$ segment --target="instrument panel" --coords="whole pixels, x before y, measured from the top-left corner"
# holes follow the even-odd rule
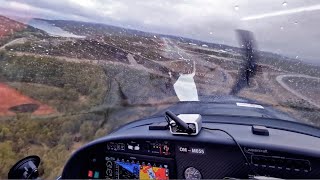
[[[237,146],[230,145],[194,143],[179,141],[126,140],[124,141],[112,141],[99,144],[81,153],[81,157],[76,164],[78,166],[77,177],[66,177],[71,178],[108,179],[178,179],[183,178],[187,179],[218,178],[232,177],[241,178],[248,178],[248,175],[252,174],[249,167],[244,159]],[[266,154],[266,150],[244,147],[245,155],[249,158],[251,167],[260,174],[269,175],[276,175],[276,177],[281,177],[288,174],[295,177],[306,177],[309,175],[320,175],[319,169],[313,169],[311,162],[319,164],[319,160],[311,159],[307,157],[293,158],[294,155],[270,151]]]
[[[227,131],[232,132],[241,146],[240,147],[228,136],[222,132],[207,130],[203,130],[196,136],[191,137],[185,136],[173,136],[167,131],[148,131],[147,126],[143,126],[131,127],[122,131],[117,131],[103,138],[97,140],[85,146],[76,152],[69,160],[64,168],[62,175],[62,179],[220,179],[228,177],[246,179],[254,175],[258,175],[282,178],[320,178],[320,153],[318,149],[311,146],[318,146],[320,142],[319,138],[292,132],[269,128],[270,136],[266,137],[252,134],[250,130],[251,126],[241,125],[214,124],[216,128],[223,128]],[[299,144],[292,141],[287,141],[287,137],[294,138]],[[243,150],[242,154],[239,148]],[[144,132],[148,132],[147,136]]]
[[[203,177],[222,177],[227,172],[236,171],[237,167],[244,166],[243,170],[247,169],[244,161],[236,147],[232,146],[211,146],[208,144],[192,144],[185,142],[179,142],[163,140],[164,141],[140,140],[126,140],[122,141],[112,141],[95,145],[79,153],[72,163],[78,167],[76,177],[65,174],[67,178],[112,179],[169,179]],[[226,160],[221,155],[226,151],[233,155],[228,158],[233,161]],[[224,172],[211,169],[216,166],[230,167],[224,170]]]

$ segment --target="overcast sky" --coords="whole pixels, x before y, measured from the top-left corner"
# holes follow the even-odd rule
[[[238,46],[234,30],[239,28],[253,31],[257,40],[259,49],[283,54],[298,58],[313,63],[320,64],[320,0],[250,0],[150,0],[44,0],[0,0],[0,14],[23,17],[27,20],[34,17],[50,19],[66,19],[97,22],[108,24],[117,25],[131,28],[160,33],[178,35],[211,42],[223,43]]]

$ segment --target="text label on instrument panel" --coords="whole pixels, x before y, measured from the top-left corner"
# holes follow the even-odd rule
[[[180,146],[179,148],[178,146],[179,152],[186,153],[197,154],[204,155],[205,153],[205,149],[203,148],[185,147]]]

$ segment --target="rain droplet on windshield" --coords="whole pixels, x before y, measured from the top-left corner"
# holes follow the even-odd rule
[[[285,0],[282,4],[282,6],[286,7],[287,6],[287,2]]]
[[[299,22],[295,21],[294,24],[297,25],[298,23]]]
[[[214,34],[212,33],[214,32],[210,32],[210,35]]]
[[[297,59],[300,57],[298,56],[294,57]]]
[[[234,9],[237,11],[239,10],[239,6],[237,5],[233,7],[235,8]]]
[[[280,29],[283,30],[284,28],[285,27],[281,26]]]

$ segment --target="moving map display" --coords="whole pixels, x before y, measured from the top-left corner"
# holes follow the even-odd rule
[[[130,160],[118,159],[111,157],[107,157],[106,160],[108,160],[106,164],[107,168],[106,172],[106,176],[107,178],[116,179],[149,179],[164,180],[169,179],[169,172],[168,165],[164,164],[150,163],[152,162],[136,161]]]

